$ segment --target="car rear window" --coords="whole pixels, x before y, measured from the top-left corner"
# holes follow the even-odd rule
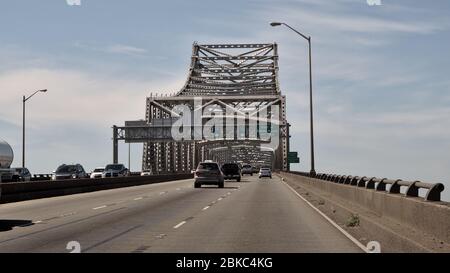
[[[243,168],[252,168],[252,166],[250,165],[244,165]]]
[[[239,169],[239,166],[236,164],[224,164],[222,167],[224,170],[235,171]]]
[[[56,173],[69,173],[76,172],[77,170],[77,166],[73,165],[63,165],[57,168]]]
[[[109,171],[110,170],[121,170],[123,167],[123,165],[119,164],[109,164],[111,165],[107,165],[105,168],[105,170]]]
[[[218,170],[218,165],[215,163],[200,163],[198,169],[207,170]]]

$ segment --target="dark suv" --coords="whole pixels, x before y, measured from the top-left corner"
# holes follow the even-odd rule
[[[228,180],[235,179],[239,182],[241,181],[241,171],[239,165],[236,163],[226,163],[222,165],[221,169],[224,176],[224,179]]]
[[[218,163],[214,162],[200,162],[194,174],[194,187],[197,188],[201,187],[203,185],[218,185],[219,188],[224,188],[224,179],[223,174],[220,169]]]
[[[125,177],[130,175],[130,171],[122,164],[110,164],[106,166],[102,174],[102,178],[115,177]]]
[[[88,176],[84,169],[80,164],[76,164],[70,165],[62,164],[64,165],[59,166],[52,176],[52,180],[73,179],[84,178],[88,178]]]

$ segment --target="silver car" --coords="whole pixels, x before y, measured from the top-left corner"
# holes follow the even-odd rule
[[[270,168],[264,167],[260,169],[259,174],[259,178],[266,177],[272,178],[272,173]]]

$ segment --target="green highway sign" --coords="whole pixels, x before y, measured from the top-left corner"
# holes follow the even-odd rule
[[[288,158],[288,163],[300,163],[300,159],[298,157],[296,158]]]
[[[300,163],[300,160],[298,156],[298,152],[289,152],[288,155],[288,163]]]

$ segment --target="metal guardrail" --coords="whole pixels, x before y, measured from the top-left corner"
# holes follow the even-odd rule
[[[441,193],[445,188],[442,183],[426,183],[419,181],[404,181],[400,179],[395,180],[383,178],[360,176],[343,175],[319,173],[312,177],[310,173],[291,171],[290,173],[309,177],[322,180],[341,184],[345,184],[353,186],[387,192],[391,194],[401,194],[401,187],[407,187],[406,189],[405,196],[410,197],[419,197],[419,190],[424,189],[428,190],[424,198],[427,201],[441,201]],[[390,185],[389,189],[388,191],[386,185]]]

